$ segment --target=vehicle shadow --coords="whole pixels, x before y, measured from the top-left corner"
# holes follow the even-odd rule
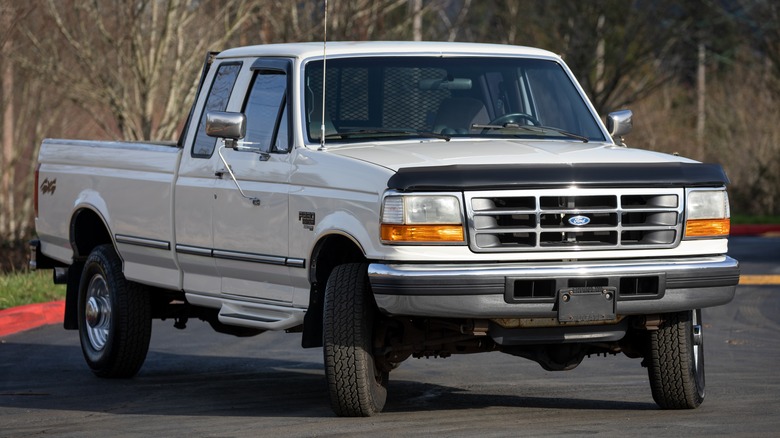
[[[95,377],[85,366],[78,347],[5,342],[0,348],[2,359],[0,363],[0,408],[15,408],[31,410],[64,410],[125,415],[222,416],[331,417],[322,363],[229,356],[205,356],[151,351],[141,372],[133,379],[103,379]],[[632,411],[657,409],[655,404],[570,397],[546,397],[506,394],[475,393],[463,388],[401,380],[391,379],[386,413],[456,410],[498,406],[505,407],[580,410],[627,410]]]

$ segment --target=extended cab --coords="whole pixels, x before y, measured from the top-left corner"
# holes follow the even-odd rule
[[[180,329],[193,317],[209,322],[217,331],[245,337],[273,329],[301,333],[303,347],[322,347],[333,410],[344,416],[372,415],[384,409],[389,373],[408,357],[443,357],[459,353],[499,351],[533,360],[548,370],[571,370],[589,355],[625,353],[647,367],[653,397],[662,409],[695,408],[702,402],[705,390],[701,309],[730,302],[739,279],[738,262],[726,255],[729,230],[728,181],[720,166],[628,147],[621,140],[631,127],[630,111],[612,113],[605,126],[561,58],[542,50],[497,44],[387,43],[329,43],[325,59],[322,44],[285,44],[236,48],[211,56],[179,144],[45,140],[40,151],[36,195],[38,240],[32,244],[33,266],[54,269],[54,281],[67,284],[65,328],[79,330],[84,357],[95,374],[106,377],[134,376],[146,358],[153,318],[173,319]]]

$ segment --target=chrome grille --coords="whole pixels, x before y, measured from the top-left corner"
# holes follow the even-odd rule
[[[676,246],[681,239],[683,216],[683,189],[554,189],[550,190],[528,190],[469,192],[465,193],[469,226],[469,245],[474,252],[571,251],[619,249],[669,248]]]

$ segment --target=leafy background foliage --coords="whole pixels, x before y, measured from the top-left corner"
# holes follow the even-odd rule
[[[405,40],[468,41],[537,46],[562,55],[602,115],[629,106],[635,113],[635,130],[626,140],[630,146],[679,154],[703,161],[722,163],[730,176],[732,210],[740,215],[780,215],[780,73],[780,4],[772,0],[479,0],[331,0],[329,5],[328,40]],[[35,0],[0,3],[0,103],[2,142],[0,189],[0,239],[7,253],[33,234],[33,174],[38,147],[43,137],[140,140],[175,140],[192,102],[204,53],[240,45],[323,40],[323,1],[251,0]]]

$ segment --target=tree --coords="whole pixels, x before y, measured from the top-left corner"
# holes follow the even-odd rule
[[[687,152],[695,158],[725,161],[733,182],[732,192],[761,197],[758,202],[732,202],[743,211],[779,212],[780,204],[776,175],[780,173],[780,152],[776,125],[780,98],[780,3],[772,0],[629,0],[547,1],[543,0],[329,0],[328,40],[456,40],[537,46],[562,55],[601,114],[631,104],[637,111],[637,133],[630,138],[631,144],[671,152]],[[0,111],[2,118],[0,140],[0,240],[24,238],[32,227],[32,183],[38,146],[44,136],[138,140],[175,140],[191,105],[204,52],[232,46],[297,41],[322,41],[324,0],[293,1],[281,0],[41,0],[34,2],[3,2],[0,6]],[[697,71],[707,74],[699,93],[700,107],[694,89]],[[698,115],[700,148],[693,150]]]
[[[674,14],[674,3],[663,0],[652,2],[607,0],[582,2],[557,2],[537,12],[545,19],[538,22],[542,26],[549,25],[558,31],[545,32],[543,27],[536,27],[533,31],[542,45],[560,53],[577,76],[599,112],[604,113],[620,108],[642,98],[673,77],[675,59],[670,49],[689,26],[686,17]],[[553,24],[549,21],[555,17],[563,17]]]
[[[26,137],[39,133],[46,124],[48,119],[37,117],[45,108],[39,96],[41,90],[37,83],[22,80],[26,74],[16,61],[15,54],[22,49],[18,41],[19,34],[18,23],[30,15],[33,9],[32,5],[21,5],[10,3],[0,4],[0,45],[3,54],[0,68],[2,99],[2,154],[0,160],[2,171],[0,179],[0,241],[16,240],[29,233],[30,223],[31,199],[28,195],[34,163],[33,158],[34,148],[23,147],[30,145]]]
[[[740,24],[746,34],[750,36],[752,45],[765,57],[765,70],[771,83],[771,90],[780,96],[780,4],[772,0],[738,0],[739,7],[735,10],[729,11],[732,18]]]
[[[202,56],[207,50],[222,49],[241,29],[253,8],[260,3],[256,0],[242,0],[224,3],[216,0],[191,1],[179,0],[135,0],[124,2],[105,0],[81,1],[77,0],[61,1],[48,0],[44,7],[44,17],[50,20],[59,37],[52,38],[29,27],[26,33],[35,50],[31,54],[30,65],[39,65],[40,74],[45,74],[54,84],[67,90],[68,98],[89,114],[108,136],[132,140],[173,139],[178,131],[187,105],[193,98]]]

